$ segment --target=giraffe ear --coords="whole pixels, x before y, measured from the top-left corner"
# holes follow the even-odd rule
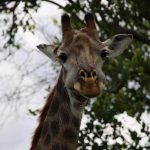
[[[41,44],[37,46],[38,49],[51,59],[51,60],[56,61],[56,55],[58,47],[59,46],[51,45]]]
[[[132,34],[118,34],[109,39],[103,42],[103,44],[109,48],[110,52],[108,56],[108,57],[113,58],[120,55],[128,46],[131,42],[133,38]]]

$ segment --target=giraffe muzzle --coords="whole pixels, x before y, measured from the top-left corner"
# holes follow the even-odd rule
[[[103,88],[103,83],[99,82],[98,77],[97,79],[97,74],[96,70],[93,70],[89,71],[89,72],[82,69],[79,72],[79,81],[77,81],[74,85],[74,89],[79,93],[84,96],[89,97],[95,97],[99,95],[100,95]]]

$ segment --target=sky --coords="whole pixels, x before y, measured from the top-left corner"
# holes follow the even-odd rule
[[[0,84],[4,86],[0,86],[0,112],[1,116],[0,121],[0,150],[26,150],[30,148],[31,138],[35,129],[37,125],[37,117],[33,116],[29,113],[28,109],[34,110],[43,106],[45,98],[48,93],[46,89],[50,85],[54,85],[57,79],[57,74],[53,69],[51,60],[38,51],[36,47],[38,44],[45,43],[52,43],[55,35],[60,34],[59,25],[55,26],[52,20],[55,19],[59,20],[61,16],[62,12],[56,7],[47,3],[43,3],[37,13],[31,14],[35,20],[36,24],[36,29],[35,34],[28,32],[24,33],[20,31],[17,36],[17,37],[22,39],[23,47],[8,60],[0,63]],[[18,85],[22,92],[25,86],[29,87],[27,91],[20,94],[18,98],[22,100],[21,102],[16,102],[17,96],[10,102],[5,100],[6,95],[10,96],[15,91]],[[35,86],[34,90],[30,89],[30,87],[36,85],[35,83],[40,81],[44,79],[48,80],[42,83],[39,88]],[[23,72],[25,75],[27,71],[31,73],[20,82],[22,78]],[[31,96],[26,97],[28,93],[32,93],[33,91],[37,92]],[[33,72],[32,72],[36,67],[40,66],[40,63],[42,67]],[[61,0],[60,3],[64,3]]]
[[[0,115],[1,113],[0,122],[0,150],[25,150],[29,149],[33,133],[38,123],[37,120],[37,116],[33,116],[29,113],[29,109],[33,110],[40,109],[44,104],[45,98],[49,92],[46,90],[51,84],[52,86],[56,83],[58,74],[54,69],[53,70],[54,66],[50,59],[37,50],[36,45],[43,43],[52,43],[57,34],[60,39],[60,19],[62,12],[55,6],[45,2],[42,2],[42,5],[38,11],[32,15],[35,21],[36,25],[36,30],[34,35],[30,32],[25,32],[20,31],[17,36],[19,40],[21,38],[23,44],[21,50],[15,53],[11,58],[6,61],[0,62],[0,84],[4,86],[0,86]],[[126,112],[115,117],[123,123],[125,128],[130,128],[137,131],[140,134],[141,127],[137,121],[133,118],[128,116]],[[150,116],[146,111],[142,117],[145,122],[150,125]],[[126,130],[121,131],[130,143],[131,141]],[[105,134],[110,134],[112,130],[108,124],[108,128],[105,129]],[[87,120],[85,116],[82,122],[81,128],[84,128],[84,124]],[[55,25],[53,21],[54,19],[58,20],[58,25]],[[61,0],[57,1],[58,2],[64,4],[65,2]],[[10,96],[11,98],[11,103],[7,97]],[[13,93],[18,90],[21,93]],[[21,101],[15,101],[18,97]],[[22,79],[22,75],[27,75]],[[112,139],[109,143],[114,142]],[[13,98],[12,95],[16,95]],[[143,143],[146,142],[146,138]],[[1,53],[0,57],[2,57]],[[19,86],[19,90],[17,89]]]

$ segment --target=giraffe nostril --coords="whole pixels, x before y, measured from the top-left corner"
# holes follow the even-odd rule
[[[87,78],[87,74],[84,70],[80,70],[79,74],[82,79],[83,79]]]
[[[95,80],[97,78],[97,74],[96,70],[89,71],[89,72],[82,69],[79,71],[79,75],[81,79],[86,80],[88,77],[88,79],[91,78]]]
[[[92,70],[94,71],[91,71],[91,76],[92,78],[96,79],[97,75],[97,74],[96,70]]]

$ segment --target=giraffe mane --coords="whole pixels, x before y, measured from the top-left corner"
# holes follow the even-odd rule
[[[49,106],[51,105],[52,99],[54,95],[56,87],[55,85],[54,87],[50,93],[47,99],[45,104],[42,109],[40,113],[39,120],[38,118],[39,124],[34,133],[32,142],[31,146],[32,145],[30,149],[31,150],[35,150],[35,148],[39,140],[42,130],[44,122],[45,119],[48,112]]]

